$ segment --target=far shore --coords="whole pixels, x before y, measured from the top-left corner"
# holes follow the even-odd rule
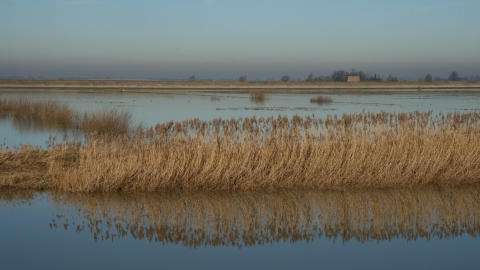
[[[202,92],[215,93],[247,93],[253,91],[263,91],[267,93],[346,93],[387,93],[420,92],[480,92],[480,81],[451,81],[429,82],[357,82],[353,83],[343,82],[311,82],[295,81],[287,82],[273,81],[265,82],[261,81],[251,82],[219,81],[155,81],[133,80],[0,80],[0,93],[37,92],[89,92],[93,93],[112,92],[157,93],[171,94],[176,93]]]

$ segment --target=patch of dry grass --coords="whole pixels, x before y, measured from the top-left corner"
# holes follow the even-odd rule
[[[40,121],[47,123],[54,124],[61,128],[68,128],[75,124],[76,112],[67,105],[54,100],[47,100],[33,101],[25,98],[9,99],[0,98],[0,114],[11,114],[16,118],[25,118]]]
[[[429,112],[395,113],[362,113],[356,114],[333,115],[323,119],[295,116],[290,119],[286,117],[219,119],[206,122],[196,119],[160,124],[153,128],[138,131],[134,137],[91,137],[84,146],[66,146],[62,144],[40,151],[29,148],[0,152],[0,188],[25,187],[20,183],[32,181],[45,181],[45,188],[55,190],[93,192],[103,191],[176,190],[241,190],[306,188],[321,189],[413,187],[424,186],[456,186],[480,183],[480,115],[476,112],[463,114],[455,113],[433,115]],[[17,170],[18,166],[10,165],[10,172],[6,175],[2,167],[6,164],[43,164],[39,169],[28,173]],[[64,154],[69,151],[75,153],[76,159],[65,162]]]
[[[115,108],[109,108],[107,109],[101,109],[93,113],[89,113],[85,112],[81,118],[79,125],[83,131],[88,132],[96,132],[102,134],[112,134],[116,135],[129,134],[132,130],[132,120],[133,116],[132,113],[126,110],[119,110]]]
[[[63,104],[55,100],[29,100],[25,98],[9,99],[0,98],[0,114],[6,115],[7,114],[11,115],[16,119],[21,119],[25,121],[30,121],[44,124],[48,127],[54,127],[62,129],[79,129],[86,133],[95,132],[101,134],[121,134],[127,134],[132,131],[132,121],[133,117],[132,113],[126,110],[119,110],[115,108],[106,109],[102,109],[92,112],[86,112],[82,113],[72,108],[67,104]]]
[[[266,99],[266,96],[264,92],[262,91],[253,91],[255,92],[250,92],[250,101],[256,103],[264,103]]]

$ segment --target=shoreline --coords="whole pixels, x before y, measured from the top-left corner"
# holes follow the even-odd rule
[[[144,81],[102,80],[27,80],[0,80],[0,93],[37,92],[73,92],[96,93],[102,92],[113,93],[158,93],[162,94],[183,93],[248,93],[252,91],[261,91],[267,93],[281,93],[310,94],[323,93],[336,94],[363,93],[367,94],[384,93],[411,93],[434,92],[480,92],[480,82],[475,81],[439,82],[359,82],[355,83],[339,82],[244,82],[216,81],[197,81],[193,82],[183,81]]]

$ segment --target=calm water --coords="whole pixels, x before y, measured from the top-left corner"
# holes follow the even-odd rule
[[[316,269],[320,268],[381,269],[477,269],[480,259],[480,242],[476,239],[480,231],[480,186],[460,189],[427,189],[413,190],[322,192],[306,191],[223,193],[155,193],[125,194],[18,193],[14,194],[0,193],[0,240],[0,269],[54,269],[119,268],[123,269],[142,268],[187,268],[204,269],[221,268]]]
[[[0,192],[0,269],[56,269],[117,268],[121,269],[144,268],[190,268],[201,269],[224,268],[316,269],[320,268],[381,269],[476,269],[480,263],[480,242],[476,239],[480,231],[480,186],[458,189],[436,189],[326,192],[308,191],[221,193],[180,193],[90,194],[11,192]],[[134,113],[135,122],[148,126],[172,120],[225,118],[250,116],[293,115],[324,117],[329,114],[358,113],[364,110],[374,112],[386,111],[393,112],[426,111],[441,112],[469,112],[479,108],[480,94],[419,93],[395,95],[329,95],[334,102],[328,105],[318,106],[308,101],[316,95],[270,94],[264,103],[251,103],[248,94],[214,94],[221,99],[213,102],[209,94],[183,95],[138,94],[25,93],[20,94],[1,94],[3,98],[25,97],[35,99],[54,99],[68,103],[78,109],[88,111],[106,107],[126,108]],[[63,132],[39,123],[15,120],[11,117],[2,117],[0,121],[0,135],[5,147],[29,144],[44,146],[50,134],[62,137]]]
[[[173,120],[178,121],[194,118],[209,120],[220,117],[225,119],[255,116],[272,116],[283,115],[292,116],[296,114],[302,116],[312,115],[323,118],[330,114],[336,114],[340,116],[344,113],[358,113],[363,110],[373,112],[387,111],[392,112],[426,111],[431,110],[435,113],[441,112],[445,113],[454,111],[469,112],[480,108],[480,93],[422,93],[369,95],[328,95],[333,99],[333,103],[321,106],[310,103],[310,98],[317,96],[310,94],[270,94],[264,103],[255,103],[251,102],[248,94],[196,94],[180,95],[119,93],[115,94],[67,93],[5,93],[0,96],[6,98],[15,98],[22,97],[39,100],[53,99],[67,103],[81,111],[89,111],[107,107],[124,108],[133,112],[135,123],[142,123],[147,127]],[[15,121],[11,118],[5,117],[0,119],[0,138],[6,146],[18,146],[22,144],[31,144],[44,147],[49,135],[56,135],[60,140],[63,136],[63,132],[39,124],[26,121]],[[211,101],[212,95],[220,97],[220,101]],[[82,139],[78,135],[74,139]]]

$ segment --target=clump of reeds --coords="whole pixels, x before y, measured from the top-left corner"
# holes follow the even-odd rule
[[[55,100],[45,100],[33,101],[25,98],[11,99],[6,99],[0,98],[0,114],[11,114],[17,118],[26,118],[41,121],[48,123],[54,123],[61,128],[68,128],[74,124],[76,116],[74,110],[65,104],[62,104]]]
[[[250,92],[250,101],[253,102],[257,103],[261,103],[265,102],[266,98],[266,96],[264,92],[260,91],[253,91],[255,92]]]
[[[436,187],[419,189],[324,191],[304,190],[273,192],[190,192],[136,193],[126,195],[121,193],[51,193],[50,200],[58,212],[54,215],[53,224],[65,224],[77,227],[77,232],[90,232],[95,240],[111,241],[120,239],[129,235],[135,239],[173,244],[180,244],[192,248],[202,246],[254,246],[279,242],[311,241],[323,237],[334,241],[383,241],[401,238],[408,240],[457,237],[467,234],[475,238],[480,232],[480,189],[477,185],[460,188],[440,188]]]
[[[72,108],[67,104],[63,104],[55,100],[29,100],[25,98],[9,99],[0,98],[0,114],[9,114],[18,119],[24,119],[47,124],[48,126],[55,127],[62,129],[79,129],[87,133],[94,132],[101,134],[120,135],[127,134],[133,130],[132,125],[133,114],[126,110],[120,110],[115,108],[105,109],[101,109],[97,111],[82,113]]]
[[[82,117],[79,125],[81,129],[87,132],[96,132],[102,134],[115,134],[113,135],[129,134],[132,128],[132,120],[133,116],[132,113],[126,110],[119,110],[115,108],[110,108],[108,109],[101,109],[94,113],[89,113],[85,112]]]
[[[78,157],[74,162],[59,162],[67,148],[62,145],[46,151],[44,160],[29,159],[31,149],[24,149],[16,152],[0,151],[0,161],[29,163],[42,161],[46,165],[43,176],[47,188],[68,191],[119,191],[184,189],[189,190],[240,190],[306,188],[323,189],[408,187],[434,185],[439,186],[457,186],[480,182],[480,114],[476,112],[463,114],[455,113],[433,115],[429,112],[417,112],[407,113],[369,113],[330,115],[325,119],[295,116],[290,119],[285,117],[215,119],[211,121],[203,121],[196,119],[160,124],[149,129],[141,129],[132,137],[90,137],[84,146],[77,147]],[[6,187],[10,185],[2,172],[0,176],[0,186]],[[16,179],[14,169],[11,174],[16,180],[35,178],[35,174]]]
[[[315,98],[311,98],[310,101],[312,103],[323,104],[330,103],[332,102],[332,98],[331,98],[327,96],[319,96]]]
[[[220,97],[215,95],[212,95],[210,99],[212,100],[210,101],[219,101],[220,99]]]

